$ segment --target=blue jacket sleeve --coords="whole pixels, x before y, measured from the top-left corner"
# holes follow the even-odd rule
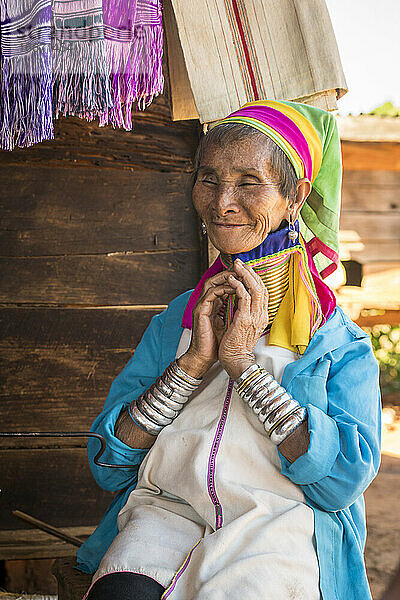
[[[119,375],[114,379],[108,394],[102,411],[92,424],[91,431],[101,434],[105,438],[107,447],[101,459],[103,462],[132,465],[132,468],[115,469],[95,465],[93,459],[99,448],[99,442],[94,439],[88,441],[88,455],[90,467],[97,482],[104,490],[114,491],[123,489],[137,482],[138,468],[149,450],[133,449],[117,438],[114,434],[115,424],[122,409],[135,399],[152,384],[161,373],[160,361],[164,320],[166,311],[160,314],[153,317],[133,355]]]
[[[297,400],[307,408],[310,443],[307,452],[291,464],[280,452],[282,472],[295,483],[301,486],[304,493],[313,504],[326,511],[339,511],[351,505],[363,493],[377,473],[380,462],[380,413],[379,370],[378,364],[374,356],[369,337],[354,337],[349,342],[326,355],[324,363],[330,366],[326,377],[315,377],[310,379],[310,395],[317,390],[320,398],[325,395],[321,402],[311,402],[306,398],[296,397]]]

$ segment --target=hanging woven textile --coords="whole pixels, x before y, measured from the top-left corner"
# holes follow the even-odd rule
[[[109,124],[131,130],[133,105],[143,109],[150,104],[153,98],[162,92],[164,83],[162,70],[163,38],[161,0],[45,0],[0,0],[1,57],[0,148],[10,150],[17,146],[26,147],[43,140],[53,138],[53,119],[63,115],[73,115],[90,120],[98,118],[101,126]]]
[[[55,26],[54,59],[54,98],[56,113],[76,115],[89,120],[99,117],[100,126],[111,124],[115,127],[121,127],[132,130],[132,108],[135,103],[143,109],[163,90],[162,60],[163,44],[162,19],[160,0],[68,0],[53,0],[53,18]]]
[[[1,67],[0,86],[0,148],[11,151],[15,146],[25,147],[53,137],[52,106],[52,66],[51,43],[51,0],[0,0],[1,48],[0,63]]]
[[[337,109],[336,100],[346,93],[347,87],[333,29],[325,0],[227,0],[166,0],[166,22],[173,119],[199,118],[202,123],[215,121],[236,110],[246,102],[265,99],[276,100],[292,100],[313,105],[326,110]],[[167,6],[171,2],[171,10]]]

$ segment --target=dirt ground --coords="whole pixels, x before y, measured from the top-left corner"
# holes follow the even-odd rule
[[[400,417],[391,407],[386,407],[383,412],[382,451],[382,461],[380,470],[378,475],[366,492],[365,496],[367,512],[367,521],[368,533],[366,549],[366,564],[374,600],[379,600],[393,575],[400,560]]]

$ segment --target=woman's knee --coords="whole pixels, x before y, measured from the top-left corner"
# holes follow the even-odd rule
[[[165,590],[160,584],[151,578],[141,574],[126,572],[118,572],[116,573],[111,573],[102,577],[95,582],[90,590],[86,600],[160,600],[162,595]]]

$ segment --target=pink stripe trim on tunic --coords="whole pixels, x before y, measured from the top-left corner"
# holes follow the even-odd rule
[[[186,569],[190,561],[193,552],[198,544],[201,542],[201,538],[191,549],[182,565],[175,575],[170,585],[165,591],[161,597],[161,600],[168,598],[170,594],[171,594],[175,587],[177,582],[182,575]]]
[[[222,506],[219,500],[215,487],[215,481],[216,461],[217,455],[222,438],[227,418],[233,387],[233,380],[229,379],[228,387],[221,415],[218,424],[210,452],[209,456],[207,478],[207,482],[208,492],[215,509],[216,517],[215,528],[216,530],[222,527],[223,523],[223,513]]]

